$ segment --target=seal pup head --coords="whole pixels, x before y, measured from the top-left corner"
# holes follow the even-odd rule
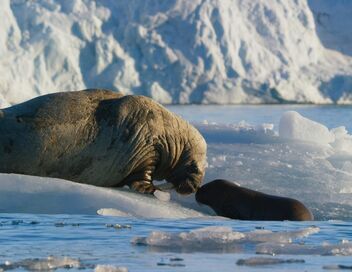
[[[197,192],[195,197],[197,202],[210,206],[218,215],[234,219],[249,220],[276,220],[280,221],[285,220],[300,221],[313,220],[314,218],[310,210],[299,201],[295,199],[265,194],[260,192],[241,187],[232,182],[224,180],[215,180],[202,186]]]

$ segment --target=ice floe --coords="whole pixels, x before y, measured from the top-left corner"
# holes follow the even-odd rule
[[[241,232],[233,231],[231,227],[219,226],[213,227],[206,227],[189,231],[190,232],[176,232],[178,233],[169,232],[153,231],[146,237],[136,237],[132,239],[131,243],[137,245],[144,245],[156,248],[162,248],[172,250],[197,251],[206,252],[216,251],[219,250],[232,252],[233,251],[241,251],[240,247],[245,244],[252,243],[256,243],[255,244],[269,241],[275,243],[291,243],[293,239],[303,238],[315,233],[319,232],[319,228],[313,227],[292,231],[282,232],[273,232],[269,230],[258,230],[251,232]]]

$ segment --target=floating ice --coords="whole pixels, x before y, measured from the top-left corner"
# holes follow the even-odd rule
[[[296,230],[285,232],[273,232],[269,230],[256,230],[252,232],[246,233],[246,234],[245,238],[249,241],[258,242],[267,242],[271,241],[271,242],[275,241],[277,243],[291,243],[293,239],[301,238],[306,237],[319,232],[321,230],[317,227],[308,227],[308,228]]]
[[[240,259],[235,263],[238,265],[254,266],[269,265],[279,264],[290,263],[305,263],[305,260],[301,259],[283,259],[277,258],[257,257],[250,257],[252,258],[244,259]]]
[[[125,267],[120,267],[109,265],[97,265],[94,270],[96,272],[128,272],[128,269]]]
[[[131,216],[130,214],[123,212],[117,209],[109,208],[104,208],[97,210],[97,212],[98,215],[107,216],[111,216],[122,217],[126,217]]]
[[[232,231],[232,228],[215,226],[216,227],[207,227],[194,230],[187,232],[176,232],[178,233],[156,231],[152,232],[146,237],[135,237],[130,243],[137,245],[147,245],[153,247],[159,247],[173,250],[174,249],[180,249],[192,251],[204,251],[206,252],[215,250],[234,251],[234,250],[238,251],[241,244],[246,243],[259,243],[264,241],[268,241],[276,243],[290,243],[293,239],[306,237],[319,231],[319,228],[315,227],[292,231],[282,232],[272,232],[268,230],[262,231],[256,231],[244,233],[240,232]]]
[[[265,243],[257,245],[256,249],[256,253],[260,254],[279,255],[277,254],[294,255],[319,255],[348,256],[352,256],[352,243],[348,242],[342,242],[339,244],[323,244],[319,245],[299,244],[293,244],[271,243]]]
[[[81,265],[79,260],[66,257],[55,257],[51,256],[44,259],[35,258],[31,259],[27,259],[15,262],[8,261],[0,265],[0,269],[5,270],[24,269],[30,271],[49,271],[61,268],[66,269],[75,268],[79,268]]]

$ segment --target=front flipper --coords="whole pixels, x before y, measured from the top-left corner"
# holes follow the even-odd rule
[[[147,181],[141,180],[143,181],[134,181],[127,184],[130,188],[131,189],[140,193],[147,194],[153,194],[157,189],[153,184],[151,181]]]

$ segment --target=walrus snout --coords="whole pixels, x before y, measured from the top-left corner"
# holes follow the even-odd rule
[[[198,183],[189,179],[185,181],[180,183],[175,189],[176,189],[176,193],[177,192],[180,194],[187,195],[196,192],[200,186],[200,183]]]
[[[200,187],[202,183],[204,175],[204,167],[198,165],[196,161],[191,159],[190,160],[188,156],[186,162],[181,163],[172,171],[170,175],[167,179],[167,181],[173,184],[177,193],[185,195],[191,194],[196,192]]]

